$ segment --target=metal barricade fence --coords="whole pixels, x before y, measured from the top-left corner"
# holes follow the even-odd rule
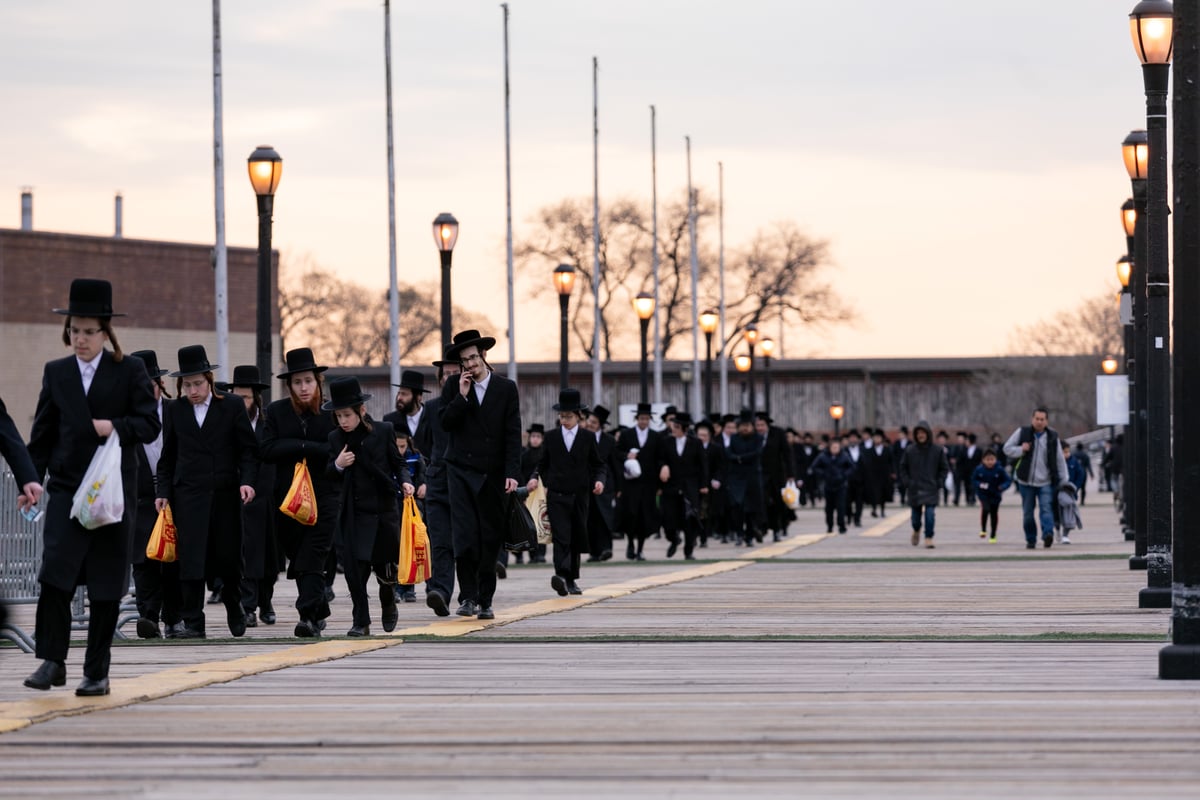
[[[17,503],[19,488],[13,475],[4,462],[0,459],[0,602],[7,604],[36,603],[39,593],[38,575],[42,550],[43,521],[29,522],[20,514]],[[0,626],[0,638],[11,640],[25,652],[33,652],[33,639],[10,621]]]

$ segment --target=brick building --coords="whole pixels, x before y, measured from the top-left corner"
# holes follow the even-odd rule
[[[70,282],[77,277],[103,278],[113,283],[114,309],[127,315],[114,320],[115,331],[125,353],[147,348],[157,351],[162,368],[175,369],[177,348],[190,344],[204,344],[211,360],[216,361],[214,268],[212,246],[204,245],[46,232],[24,229],[0,229],[0,393],[22,435],[29,435],[44,362],[71,354],[61,340],[64,317],[51,313],[51,309],[66,307]],[[251,248],[227,248],[230,342],[230,366],[255,362],[257,251]],[[278,363],[278,309],[274,309],[274,363]],[[277,285],[278,253],[272,259],[272,286]]]

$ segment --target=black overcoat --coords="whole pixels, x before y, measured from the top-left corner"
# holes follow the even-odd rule
[[[17,486],[21,487],[32,482],[40,482],[40,476],[35,471],[32,461],[21,437],[1,398],[0,401],[0,454],[8,465],[14,476]]]
[[[610,434],[602,431],[598,435],[597,441],[597,452],[605,467],[604,490],[600,495],[593,495],[591,502],[609,532],[616,530],[616,494],[620,488],[623,475],[623,464],[619,458],[616,438]],[[588,433],[595,438],[597,434]]]
[[[242,548],[244,577],[257,580],[265,578],[276,573],[279,567],[278,547],[275,538],[274,492],[277,468],[272,463],[260,462],[254,485],[255,499],[242,507],[243,539]],[[265,431],[265,417],[261,412],[252,425],[260,447]]]
[[[202,426],[197,424],[193,404],[184,398],[164,408],[162,454],[158,466],[157,495],[170,503],[177,532],[176,548],[181,580],[199,580],[242,573],[242,525],[239,486],[254,486],[257,474],[258,444],[241,397],[214,391]]]
[[[151,470],[145,451],[146,444],[139,444],[135,449],[138,461],[138,481],[134,539],[131,562],[136,565],[144,563],[146,559],[145,552],[158,515],[155,505],[157,473]],[[161,402],[164,409],[170,401],[164,397]]]
[[[338,455],[346,445],[356,458],[355,463],[339,472],[333,458],[328,463],[327,474],[332,482],[340,488],[340,508],[336,536],[340,547],[357,561],[368,562],[379,560],[399,561],[399,528],[396,477],[403,483],[412,481],[407,464],[396,446],[394,426],[388,422],[371,420],[371,430],[347,433],[336,427],[329,435],[330,451]],[[388,541],[376,547],[376,536],[380,529],[377,517],[395,518]],[[365,517],[371,517],[374,524],[362,524]]]
[[[103,601],[119,601],[129,588],[129,570],[137,496],[137,445],[155,440],[160,426],[152,385],[142,360],[128,357],[118,362],[108,350],[101,353],[89,392],[85,395],[77,361],[74,355],[46,363],[28,449],[37,475],[50,474],[45,487],[49,495],[43,533],[44,548],[39,580],[69,593],[82,582],[93,599]],[[97,448],[105,441],[94,432],[93,420],[110,419],[122,446],[122,477],[126,510],[121,522],[88,531],[69,517],[74,496]]]
[[[617,438],[616,459],[621,466],[620,496],[617,503],[622,527],[629,533],[652,533],[660,528],[656,498],[659,484],[657,472],[658,456],[656,452],[663,435],[648,429],[645,446],[639,448],[636,428],[628,428],[621,431]],[[624,477],[624,463],[632,449],[638,449],[636,459],[641,469],[641,476],[637,478]]]

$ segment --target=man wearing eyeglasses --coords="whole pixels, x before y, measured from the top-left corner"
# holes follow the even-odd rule
[[[492,604],[497,578],[495,562],[505,538],[507,496],[518,488],[522,428],[516,383],[494,373],[486,361],[486,353],[495,343],[495,338],[481,336],[477,329],[457,333],[446,351],[446,359],[461,361],[463,369],[457,382],[447,380],[438,412],[448,437],[445,455],[456,568],[460,589],[459,616],[476,616],[482,620],[494,619]]]

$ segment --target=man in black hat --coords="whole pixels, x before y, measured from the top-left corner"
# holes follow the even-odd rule
[[[765,412],[760,411],[755,414],[755,429],[763,441],[762,461],[763,487],[765,506],[765,527],[772,532],[774,541],[780,541],[785,534],[789,516],[789,510],[782,499],[781,492],[788,480],[794,479],[794,471],[791,458],[791,452],[786,443],[786,435],[783,429],[773,424],[774,420]]]
[[[449,438],[441,423],[440,410],[444,402],[440,393],[423,405],[430,424],[431,451],[427,454],[429,461],[426,473],[425,520],[430,541],[431,561],[431,576],[426,585],[426,604],[439,616],[449,616],[449,601],[453,594],[455,579],[455,561],[445,457],[445,451]],[[438,388],[443,390],[447,384],[456,384],[462,367],[457,360],[445,357],[432,363],[437,369]]]
[[[539,477],[546,489],[547,509],[552,535],[555,572],[550,584],[559,596],[582,593],[576,582],[579,577],[581,553],[588,548],[587,517],[589,497],[603,493],[604,465],[599,456],[594,437],[580,427],[581,402],[579,390],[565,389],[560,392],[559,402],[552,407],[558,414],[559,424],[546,433],[537,467],[529,482],[531,492]]]
[[[65,316],[61,342],[73,350],[71,356],[46,362],[28,448],[36,476],[49,475],[45,488],[47,493],[36,619],[36,655],[43,663],[23,683],[39,691],[66,684],[65,662],[71,641],[71,602],[78,584],[86,584],[89,598],[88,644],[83,667],[84,678],[75,693],[84,696],[108,695],[112,640],[118,620],[120,601],[129,588],[130,547],[133,539],[137,486],[135,446],[156,440],[160,427],[152,385],[141,360],[125,359],[112,327],[112,286],[107,280],[77,279],[71,283],[69,308],[53,310]],[[71,514],[73,499],[98,448],[111,436],[117,436],[122,446],[121,473],[125,511],[121,521],[87,530]]]
[[[658,529],[658,514],[656,506],[658,450],[660,434],[649,428],[652,413],[650,403],[637,403],[636,422],[633,428],[622,431],[617,440],[618,457],[624,466],[618,502],[618,511],[627,539],[627,559],[644,561],[643,550],[646,538]],[[635,464],[626,464],[632,460]]]
[[[221,598],[226,608],[229,630],[236,638],[245,634],[245,614],[241,602],[242,552],[241,509],[255,497],[254,484],[257,473],[258,441],[240,398],[215,391],[213,370],[202,345],[193,345],[179,349],[179,370],[169,375],[178,379],[179,400],[164,409],[162,454],[157,467],[156,506],[160,512],[170,503],[176,525],[184,629],[175,638],[206,638],[204,606],[206,580],[222,579]]]
[[[679,532],[684,531],[684,557],[688,560],[694,559],[693,551],[700,535],[700,498],[709,492],[709,473],[704,448],[696,437],[687,434],[691,421],[689,413],[676,411],[668,425],[669,436],[662,441],[658,449],[658,476],[662,486],[661,508],[664,527],[669,543],[666,555],[668,559],[674,555],[680,542]]]
[[[531,423],[526,431],[527,437],[527,445],[522,449],[520,471],[518,477],[519,486],[527,486],[535,476],[544,451],[545,429],[543,423]],[[539,543],[536,549],[530,551],[530,563],[545,563],[547,546]],[[507,567],[508,551],[502,548],[499,555],[498,564]],[[517,552],[514,557],[517,564],[524,563],[524,552]]]
[[[132,569],[136,603],[139,615],[136,625],[138,637],[146,639],[161,639],[160,619],[164,626],[167,638],[174,638],[182,628],[181,603],[178,561],[166,563],[146,558],[146,549],[158,516],[156,505],[156,487],[157,467],[162,453],[163,439],[161,431],[155,440],[135,448],[138,464],[138,496],[132,557]],[[151,379],[160,422],[169,397],[162,380],[168,371],[159,367],[155,351],[141,350],[130,354],[143,362]]]
[[[755,540],[761,541],[760,525],[763,506],[762,493],[762,438],[756,433],[754,416],[749,409],[744,409],[737,418],[736,431],[726,448],[727,492],[730,532],[735,536],[735,543],[751,546]]]
[[[613,554],[613,533],[616,528],[616,498],[623,467],[618,455],[616,438],[604,430],[611,412],[602,405],[596,404],[588,413],[585,425],[587,429],[596,438],[598,454],[605,466],[604,489],[600,495],[594,495],[590,498],[588,522],[589,548],[589,561],[606,561],[611,559]]]
[[[505,540],[508,495],[517,490],[520,465],[521,425],[517,384],[493,372],[486,360],[486,353],[495,343],[495,338],[482,336],[474,329],[456,334],[446,357],[459,360],[464,368],[457,385],[447,382],[442,394],[444,404],[439,410],[442,423],[449,436],[446,453],[448,483],[456,565],[462,600],[457,612],[461,616],[477,616],[481,619],[494,619],[492,603],[497,581],[496,558]]]
[[[260,462],[255,485],[255,498],[242,509],[243,533],[243,579],[241,585],[241,596],[247,627],[257,626],[256,614],[267,625],[273,625],[277,618],[273,605],[273,594],[280,570],[280,552],[275,531],[275,515],[271,497],[276,478],[275,464]],[[217,387],[241,398],[260,445],[265,431],[265,416],[263,412],[262,393],[270,387],[262,381],[257,365],[239,365],[234,367],[232,381],[227,384],[218,383]]]
[[[397,389],[395,410],[383,416],[383,421],[392,423],[397,430],[406,431],[412,436],[414,445],[420,454],[428,458],[432,445],[432,436],[429,417],[426,413],[423,395],[430,392],[425,387],[425,375],[415,370],[403,370],[400,384],[395,385]]]

